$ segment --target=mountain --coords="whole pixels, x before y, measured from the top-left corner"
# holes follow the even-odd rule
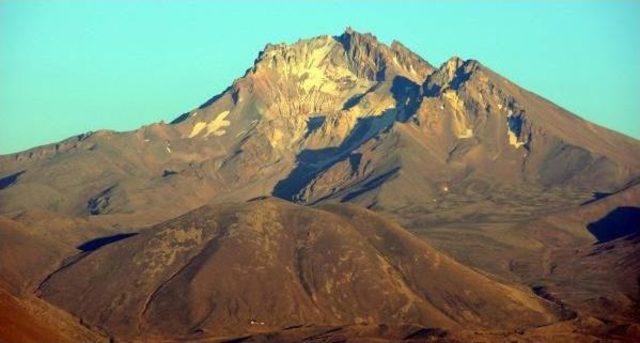
[[[499,283],[448,258],[395,224],[365,209],[343,205],[329,205],[318,208],[303,207],[279,200],[264,199],[242,204],[200,208],[104,248],[71,263],[50,276],[38,289],[43,298],[83,319],[91,326],[107,328],[116,338],[183,339],[205,335],[231,336],[251,332],[261,332],[310,323],[317,325],[338,325],[344,323],[412,323],[447,328],[473,327],[514,328],[524,325],[545,324],[555,319],[553,312],[529,290]]]
[[[77,328],[66,340],[85,335],[123,339],[232,339],[290,341],[334,339],[518,341],[624,339],[640,336],[636,318],[640,302],[637,261],[639,226],[640,142],[589,122],[512,83],[479,62],[453,57],[436,68],[395,40],[390,46],[349,28],[339,36],[322,36],[287,44],[267,45],[244,75],[219,94],[169,123],[154,123],[129,132],[99,131],[86,133],[55,143],[0,157],[0,290],[11,297],[0,303],[0,312],[51,306],[44,318],[68,311],[60,322],[45,320],[40,331],[53,332],[56,327]],[[36,319],[38,311],[24,311],[18,326]]]
[[[522,89],[473,60],[453,58],[436,69],[396,41],[388,47],[373,36],[348,29],[341,36],[320,36],[290,44],[267,45],[244,76],[236,80],[228,89],[168,124],[155,124],[125,133],[103,131],[85,134],[57,143],[0,158],[2,181],[0,214],[36,208],[72,215],[109,215],[125,223],[153,224],[176,216],[215,198],[225,202],[269,195],[304,203],[345,201],[392,210],[422,204],[421,210],[432,211],[444,193],[459,194],[472,201],[490,192],[497,194],[519,192],[541,194],[554,187],[565,191],[582,190],[582,200],[588,199],[592,192],[609,192],[639,176],[640,162],[632,157],[640,152],[638,141],[587,122]],[[550,202],[537,209],[547,210],[564,206],[563,200]],[[489,211],[504,211],[505,207],[499,205]]]
[[[64,311],[60,310],[40,299],[30,296],[26,298],[19,298],[0,288],[0,325],[0,339],[4,342],[31,342],[35,343],[42,342],[108,342],[107,337],[99,333],[89,330],[76,319]]]

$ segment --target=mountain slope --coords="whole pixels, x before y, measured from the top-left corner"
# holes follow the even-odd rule
[[[454,57],[436,68],[396,41],[387,46],[373,36],[348,29],[339,36],[322,36],[287,44],[267,45],[244,75],[221,93],[169,123],[156,123],[128,132],[96,131],[0,158],[0,292],[7,293],[5,308],[21,310],[18,325],[26,324],[40,304],[31,294],[36,287],[42,297],[82,319],[85,324],[123,339],[204,339],[252,334],[254,340],[309,334],[326,339],[346,334],[354,337],[443,338],[441,328],[451,329],[452,340],[472,340],[485,335],[488,341],[509,339],[539,341],[538,337],[588,338],[594,332],[603,338],[633,337],[637,303],[637,227],[632,225],[638,217],[639,141],[590,123],[508,81],[479,62]],[[72,334],[89,334],[69,317],[49,327],[45,315],[42,331],[58,325],[73,328]],[[419,239],[392,222],[356,205],[395,219]],[[270,196],[309,206],[304,207],[265,197]]]
[[[67,313],[54,307],[42,300],[31,296],[20,298],[14,296],[0,288],[0,342],[61,342],[107,342],[107,338],[82,326],[78,320]]]
[[[120,338],[146,337],[150,339],[221,336],[275,330],[307,323],[318,325],[360,323],[412,323],[447,328],[476,327],[513,328],[543,324],[554,320],[554,315],[539,298],[514,286],[501,284],[446,257],[393,223],[367,210],[351,206],[302,207],[278,200],[267,199],[236,205],[206,206],[128,238],[106,246],[54,273],[41,285],[39,292],[43,298],[71,312],[90,325],[100,327]]]
[[[243,200],[269,194],[307,204],[322,201],[348,201],[395,211],[420,202],[426,211],[433,211],[445,194],[474,199],[483,196],[489,188],[495,193],[526,192],[540,194],[555,186],[577,197],[563,196],[544,205],[544,211],[587,200],[592,192],[607,192],[639,176],[640,164],[632,157],[640,152],[638,141],[589,123],[507,81],[479,63],[452,58],[437,69],[399,43],[385,45],[371,35],[348,30],[338,37],[322,36],[290,44],[267,45],[244,76],[236,80],[228,89],[169,124],[155,124],[130,132],[119,133],[103,131],[81,135],[59,143],[0,157],[0,214],[36,208],[74,215],[104,215],[123,225],[146,225],[169,219],[212,200],[224,201]],[[497,205],[479,212],[494,212],[503,207]]]
[[[316,176],[300,185],[296,181],[300,179],[293,172],[290,184],[295,185],[295,192],[281,193],[286,198],[308,202],[334,197],[342,201],[352,201],[360,197],[362,204],[374,204],[393,209],[417,202],[430,203],[437,200],[442,193],[462,193],[467,199],[482,195],[492,188],[510,186],[522,189],[529,185],[538,193],[554,187],[586,191],[584,197],[590,191],[610,191],[637,177],[640,165],[632,156],[640,152],[640,146],[637,141],[591,124],[514,85],[475,61],[462,61],[454,57],[429,76],[421,88],[407,81],[400,93],[405,106],[396,106],[396,119],[384,122],[374,141],[367,141],[355,149],[345,152],[343,160],[338,163],[328,160],[326,166],[306,168]],[[301,154],[298,166],[318,165],[317,158],[310,159]],[[360,168],[354,167],[352,161],[356,156]],[[474,183],[477,189],[467,189]]]

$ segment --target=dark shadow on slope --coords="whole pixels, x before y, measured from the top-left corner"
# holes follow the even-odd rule
[[[221,92],[221,93],[214,96],[208,100],[198,107],[199,111],[200,110],[212,104],[222,97],[224,95],[231,89],[231,87],[227,87],[226,89]],[[191,114],[191,112],[185,112],[177,117],[177,118],[173,120],[168,124],[179,124],[188,119]]]
[[[423,86],[423,93],[425,97],[437,97],[441,95],[443,91],[447,89],[458,90],[465,82],[469,80],[471,76],[478,66],[477,62],[473,60],[466,60],[455,71],[454,76],[449,80],[444,81],[440,78],[442,74],[436,72],[428,76]]]
[[[598,243],[604,243],[625,236],[640,233],[640,207],[618,207],[599,220],[589,224],[587,228],[592,235],[598,240]]]
[[[130,233],[126,234],[119,234],[111,236],[97,238],[86,242],[76,247],[79,250],[86,252],[94,251],[106,245],[137,235],[137,233]]]
[[[396,76],[393,80],[392,86],[390,90],[396,103],[396,108],[398,113],[396,119],[400,122],[407,122],[417,111],[422,101],[421,90],[420,86],[412,81],[402,76]]]
[[[556,309],[561,321],[565,321],[575,319],[577,316],[577,312],[570,308],[559,298],[555,295],[549,291],[547,287],[540,285],[538,285],[531,288],[534,294],[556,305]]]
[[[285,179],[279,181],[274,187],[272,194],[275,197],[290,201],[298,201],[300,200],[298,196],[299,192],[320,173],[323,168],[307,165],[300,161],[299,160],[296,166]]]
[[[12,185],[18,180],[19,176],[25,173],[27,171],[21,171],[7,176],[0,179],[0,190],[7,188]]]
[[[87,201],[87,209],[91,215],[97,215],[102,214],[106,212],[109,206],[111,201],[111,197],[113,196],[113,191],[117,185],[113,185],[102,191],[98,194]]]
[[[366,182],[363,186],[359,187],[359,189],[348,194],[341,199],[340,202],[344,203],[356,198],[361,195],[376,188],[380,186],[390,179],[401,169],[397,167],[393,169]]]
[[[337,147],[314,150],[307,149],[302,151],[298,154],[296,166],[286,178],[278,182],[272,191],[272,195],[276,197],[291,201],[300,201],[298,197],[301,190],[314,179],[321,174],[337,163],[347,158],[351,158],[352,152],[369,139],[385,131],[393,124],[395,117],[395,111],[389,110],[378,116],[372,116],[359,119],[357,123],[345,140]]]
[[[306,138],[323,125],[327,117],[323,116],[310,117],[307,123],[307,130],[304,136],[304,138]]]
[[[470,79],[471,76],[476,67],[476,62],[472,60],[466,60],[462,65],[462,66],[457,69],[454,78],[450,82],[450,88],[454,90],[458,90],[461,86],[463,84]]]
[[[179,173],[173,170],[167,169],[166,168],[163,172],[162,177],[169,177],[169,176],[178,174]]]
[[[632,180],[621,187],[613,191],[609,192],[593,192],[592,197],[592,199],[590,199],[582,203],[581,205],[586,205],[608,197],[612,195],[621,193],[628,189],[640,184],[640,177],[633,179]]]
[[[592,196],[593,196],[593,198],[582,203],[581,205],[586,205],[592,203],[610,196],[611,195],[616,193],[598,192],[594,192]]]
[[[424,340],[435,341],[439,339],[442,339],[448,336],[448,331],[438,328],[422,328],[412,332],[403,339],[406,340]]]
[[[357,105],[367,93],[365,92],[366,93],[357,94],[348,99],[343,105],[343,110],[347,110]]]
[[[296,166],[285,179],[279,181],[275,186],[272,192],[273,196],[290,201],[301,201],[300,196],[301,191],[315,179],[337,163],[349,158],[352,168],[356,158],[359,164],[359,158],[353,152],[370,139],[389,129],[395,121],[405,122],[414,116],[422,101],[421,86],[402,76],[397,76],[393,79],[390,91],[396,103],[395,108],[387,110],[380,115],[360,118],[345,140],[337,147],[313,150],[307,149],[300,152],[296,158]],[[371,180],[369,186],[364,186],[363,192],[379,186],[397,171],[393,171],[387,177]],[[364,94],[348,100],[343,106],[347,108],[355,106],[362,98]],[[376,85],[365,93],[376,89]],[[352,198],[360,194],[351,194]]]
[[[202,109],[206,107],[207,107],[215,102],[223,96],[230,90],[233,88],[230,86],[225,89],[225,90],[209,99],[199,106],[198,109]],[[189,118],[191,112],[187,112],[182,114],[170,122],[170,124],[177,124],[182,122]],[[235,104],[237,98],[237,94],[233,92],[232,96]]]
[[[208,100],[198,107],[198,109],[202,109],[212,104],[226,94],[232,87],[230,86],[225,89],[225,90],[218,94],[214,96]]]
[[[437,84],[433,83],[430,83],[428,79],[424,84],[423,89],[423,93],[425,97],[429,97],[431,98],[439,96],[441,91],[441,86]]]
[[[351,169],[351,173],[352,175],[358,172],[361,163],[362,155],[361,153],[353,153],[349,155],[349,162]]]
[[[521,115],[512,115],[507,118],[507,122],[509,129],[515,136],[519,138],[522,130],[523,123],[523,119]]]
[[[180,123],[189,118],[189,116],[191,112],[185,112],[170,122],[170,124],[176,124]]]
[[[360,102],[366,95],[375,91],[379,88],[382,83],[376,83],[363,93],[356,94],[345,101],[342,108],[344,110],[348,110],[353,107],[360,103]]]

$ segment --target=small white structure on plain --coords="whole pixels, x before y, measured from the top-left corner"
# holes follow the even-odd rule
[[[446,185],[444,185],[442,189],[443,189],[444,192],[448,192],[449,191],[449,187]]]
[[[172,151],[168,145],[166,148],[166,150],[168,153],[172,153]]]

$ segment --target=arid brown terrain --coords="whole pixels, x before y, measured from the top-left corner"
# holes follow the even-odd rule
[[[327,342],[355,341],[530,342],[640,341],[640,141],[591,123],[512,83],[477,61],[454,57],[436,68],[398,42],[386,45],[373,36],[348,29],[339,36],[321,36],[289,44],[266,45],[251,68],[224,91],[169,123],[155,123],[130,132],[96,131],[0,158],[0,342],[144,341]]]

